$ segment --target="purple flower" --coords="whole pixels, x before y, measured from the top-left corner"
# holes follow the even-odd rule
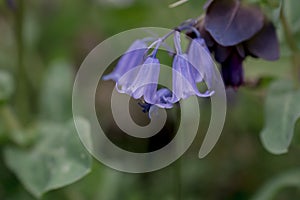
[[[188,59],[189,61],[203,78],[208,88],[208,89],[212,89],[213,85],[216,80],[214,69],[215,65],[210,55],[210,53],[205,43],[204,39],[200,38],[196,38],[191,41],[191,42],[188,53]],[[199,82],[202,80],[198,77],[196,77],[196,81]]]
[[[154,97],[154,104],[151,104],[144,101],[143,103],[138,103],[143,109],[142,111],[145,113],[150,112],[150,108],[152,108],[154,106],[161,108],[168,108],[168,109],[173,107],[173,103],[169,101],[172,96],[172,92],[169,89],[165,88],[160,88],[156,93]]]
[[[222,67],[221,67],[223,79],[225,84],[229,86],[229,85],[235,88],[243,83],[243,78],[244,74],[243,73],[243,69],[242,65],[243,59],[238,53],[233,53],[222,63]]]
[[[120,77],[130,70],[142,64],[143,63],[145,54],[147,50],[147,44],[145,41],[141,40],[136,40],[129,48],[125,53],[120,59],[117,65],[113,71],[113,72],[107,75],[102,78],[104,80],[113,80],[116,82],[118,81]]]
[[[124,74],[124,76],[123,76],[117,80],[116,85],[117,90],[121,93],[125,93],[131,96],[136,99],[138,99],[142,97],[144,97],[145,102],[151,104],[155,104],[155,96],[157,88],[158,81],[160,69],[160,64],[158,58],[148,57],[144,63],[139,67],[133,69]]]
[[[169,102],[175,103],[179,101],[181,99],[185,99],[193,95],[196,95],[200,97],[206,97],[211,96],[212,93],[210,91],[206,91],[204,94],[200,93],[197,87],[197,82],[201,82],[203,79],[201,74],[205,75],[207,74],[203,72],[203,66],[197,65],[198,69],[194,68],[188,60],[188,56],[187,54],[183,54],[182,51],[180,44],[180,34],[181,33],[177,32],[174,34],[174,40],[175,48],[177,53],[174,57],[173,62],[173,71],[172,75],[173,81],[172,87],[173,93],[172,97]],[[193,51],[199,48],[202,48],[202,46],[198,46],[194,47],[193,45]]]
[[[155,101],[154,99],[155,104],[151,104],[144,102],[146,103],[139,103],[139,105],[143,108],[143,112],[147,113],[148,111],[149,115],[150,120],[156,113],[159,108],[168,108],[168,109],[173,107],[173,103],[172,103],[168,100],[172,97],[172,93],[169,89],[165,88],[162,88],[157,91],[155,95]]]
[[[193,95],[201,97],[210,97],[213,93],[212,88],[214,80],[214,64],[211,58],[208,50],[203,39],[198,38],[192,41],[188,53],[183,53],[181,47],[180,32],[174,30],[161,38],[159,38],[148,47],[144,40],[136,40],[121,58],[113,72],[103,77],[104,80],[113,79],[116,83],[116,88],[118,92],[127,94],[136,99],[143,99],[143,103],[138,104],[143,108],[143,112],[149,112],[149,118],[159,108],[172,108],[174,104]],[[175,56],[173,58],[172,83],[172,91],[166,88],[164,88],[157,90],[160,70],[160,63],[156,56],[159,47],[164,45],[164,40],[171,35],[174,35]],[[197,85],[197,83],[205,81],[208,87],[207,91],[203,93],[199,92]],[[155,46],[154,50],[150,54],[148,51]],[[144,58],[147,54],[148,56],[144,62]],[[188,28],[186,25],[184,28]]]
[[[216,42],[224,46],[232,46],[237,44],[250,38],[259,31],[263,27],[264,15],[258,7],[254,6],[249,6],[242,4],[240,0],[216,0],[212,1],[209,1],[206,7],[206,15],[204,21],[205,28],[210,34]]]
[[[163,89],[160,89],[156,92],[154,105],[158,106],[156,107],[165,108],[172,108],[174,103],[175,102],[171,102],[170,99],[172,97],[172,93],[169,89],[165,88],[161,88]]]
[[[216,61],[221,64],[221,70],[225,85],[237,88],[244,83],[243,62],[248,55],[257,58],[261,58],[272,61],[279,59],[279,43],[276,34],[275,26],[267,19],[259,8],[255,6],[250,6],[242,4],[239,0],[209,0],[205,7],[206,11],[206,16],[195,26],[201,34],[209,48],[210,52],[214,54]]]
[[[187,55],[186,54],[182,54],[180,55],[175,55],[173,62],[173,82],[172,86],[173,94],[172,99],[171,97],[170,102],[175,103],[179,101],[181,99],[185,99],[191,96],[195,95],[201,97],[208,97],[212,95],[212,91],[206,91],[204,94],[200,93],[197,87],[195,76],[199,76],[197,71],[196,70],[192,70],[193,68],[187,59]]]

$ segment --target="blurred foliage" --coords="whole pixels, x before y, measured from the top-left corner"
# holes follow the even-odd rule
[[[276,194],[280,192],[283,188],[290,187],[295,187],[299,188],[300,184],[300,173],[299,169],[295,169],[297,170],[292,170],[279,175],[273,178],[264,185],[256,195],[253,199],[254,200],[258,200],[271,199],[275,198]]]
[[[291,88],[290,84],[282,84],[274,89],[274,83],[268,91],[271,82],[276,79],[292,79],[295,73],[291,67],[298,55],[292,51],[280,20],[280,8],[284,11],[295,45],[300,49],[300,0],[247,0],[262,6],[266,13],[276,24],[281,44],[281,57],[279,61],[270,62],[254,59],[248,59],[245,64],[245,73],[247,82],[252,83],[236,91],[228,90],[228,110],[226,123],[220,140],[209,156],[201,160],[197,158],[198,149],[208,125],[210,116],[209,103],[202,100],[201,125],[197,139],[184,156],[170,166],[156,172],[143,174],[126,174],[110,169],[96,161],[92,163],[92,159],[80,143],[72,122],[71,101],[73,79],[78,68],[85,57],[98,43],[115,34],[128,29],[145,26],[154,26],[171,28],[190,18],[199,17],[203,12],[204,0],[192,0],[178,7],[171,9],[167,6],[175,1],[119,0],[32,0],[24,1],[24,15],[22,16],[24,45],[21,49],[24,55],[23,64],[26,73],[21,74],[18,65],[18,50],[21,46],[16,39],[16,9],[5,0],[0,2],[0,128],[0,199],[9,200],[55,199],[90,200],[106,199],[110,200],[119,199],[137,200],[142,199],[184,199],[188,200],[201,199],[271,199],[300,199],[299,180],[300,128],[299,123],[293,128],[298,112],[300,97]],[[270,136],[280,135],[283,139],[285,148],[289,148],[288,154],[280,155],[272,155],[263,148],[259,134],[264,127],[265,117]],[[23,119],[18,113],[16,102],[22,101],[16,91],[21,76],[25,77],[26,90],[24,99],[29,99],[30,110],[29,119]],[[269,139],[270,146],[281,141]],[[87,122],[82,118],[83,128],[88,128]],[[266,112],[264,116],[264,101],[266,97]],[[286,100],[286,95],[290,95],[291,103]],[[15,7],[22,0],[15,0]],[[293,133],[295,140],[290,143]],[[278,94],[276,90],[285,91]],[[287,111],[283,105],[289,106]]]
[[[35,142],[36,145],[27,150],[22,148],[10,147],[6,148],[4,153],[5,157],[5,161],[9,169],[16,173],[18,177],[27,189],[36,197],[41,197],[43,193],[47,192],[47,191],[62,187],[79,179],[85,175],[90,171],[91,163],[91,158],[84,148],[81,144],[78,137],[74,134],[76,131],[72,121],[66,125],[50,124],[49,122],[39,123],[34,131],[39,135]]]
[[[0,104],[4,104],[6,100],[7,101],[10,98],[14,91],[14,82],[12,77],[9,73],[4,71],[0,71]]]
[[[271,84],[266,99],[266,108],[265,106],[266,118],[265,127],[261,135],[263,144],[269,151],[273,153],[278,154],[286,153],[293,137],[294,131],[294,127],[297,120],[300,116],[300,106],[299,102],[300,98],[300,91],[294,91],[293,82],[289,81],[278,81]]]

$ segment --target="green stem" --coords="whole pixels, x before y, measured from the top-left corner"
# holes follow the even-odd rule
[[[181,164],[180,160],[177,160],[176,164],[175,162],[175,184],[174,189],[175,187],[175,193],[173,194],[177,194],[176,195],[175,199],[180,200],[182,199],[182,192],[181,177]]]
[[[25,145],[26,141],[26,140],[22,132],[22,129],[16,116],[11,109],[11,108],[6,105],[0,107],[0,112],[1,122],[2,120],[7,129],[7,133],[9,133],[7,137],[13,142],[18,145],[23,146]]]
[[[180,160],[184,158],[182,157],[179,159],[174,163],[175,181],[174,180],[175,184],[174,186],[175,192],[173,193],[177,196],[174,199],[180,200],[183,199],[182,188],[182,172],[181,174],[182,168],[182,164],[183,164]],[[182,148],[182,139],[178,139],[176,142],[176,146],[175,151],[180,152]],[[177,105],[176,114],[179,119],[180,117],[180,109],[179,105]]]
[[[293,34],[288,22],[284,13],[284,9],[282,7],[280,14],[280,18],[282,25],[284,33],[285,39],[292,53],[291,58],[292,56],[292,75],[294,78],[296,88],[300,88],[300,57],[299,59],[300,53],[297,44],[293,36]]]
[[[30,106],[29,101],[30,103],[28,92],[28,84],[25,66],[24,65],[24,46],[23,33],[24,5],[24,0],[19,0],[17,4],[17,8],[15,14],[15,34],[17,46],[17,73],[16,78],[17,82],[16,87],[16,97],[15,101],[16,105],[16,110],[18,114],[23,122],[28,122],[30,113]]]

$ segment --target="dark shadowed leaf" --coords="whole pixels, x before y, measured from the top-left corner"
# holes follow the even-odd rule
[[[40,123],[37,128],[38,139],[33,147],[29,149],[25,149],[14,147],[9,147],[5,149],[5,160],[6,164],[17,176],[23,184],[26,189],[36,197],[41,197],[45,192],[65,186],[78,180],[90,172],[91,164],[92,161],[90,156],[81,143],[77,135],[73,122],[69,123],[64,126],[59,124],[46,122],[48,123]],[[82,119],[80,124],[77,125],[81,128],[85,128],[88,133],[89,127],[88,122]]]
[[[291,142],[294,132],[294,127],[297,120],[300,116],[300,91],[294,89],[293,82],[280,80],[275,82],[271,85],[267,94],[266,102],[265,107],[265,126],[261,134],[261,139],[264,146],[270,152],[275,154],[279,154],[286,153]]]
[[[247,40],[246,45],[249,51],[254,55],[261,58],[268,60],[277,60],[279,57],[279,44],[274,25],[270,22],[265,22],[264,27],[253,37],[248,41]]]
[[[248,39],[258,32],[263,26],[263,22],[264,18],[263,14],[258,7],[251,6],[253,7],[242,5],[239,0],[218,0],[211,3],[207,9],[207,14],[205,20],[205,27],[206,29],[218,43],[224,46],[230,46],[235,45],[239,43]]]

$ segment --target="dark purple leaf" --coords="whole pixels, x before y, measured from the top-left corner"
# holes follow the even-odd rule
[[[263,14],[259,8],[252,6],[246,6],[241,4],[239,0],[215,0],[210,3],[207,9],[205,20],[205,28],[217,42],[223,46],[232,46],[237,44],[248,39],[258,32],[263,26],[263,22],[264,18]]]
[[[265,24],[261,31],[256,34],[253,38],[246,42],[246,46],[247,46],[249,52],[255,56],[268,60],[277,60],[279,57],[279,44],[275,28],[271,22],[265,22]]]

